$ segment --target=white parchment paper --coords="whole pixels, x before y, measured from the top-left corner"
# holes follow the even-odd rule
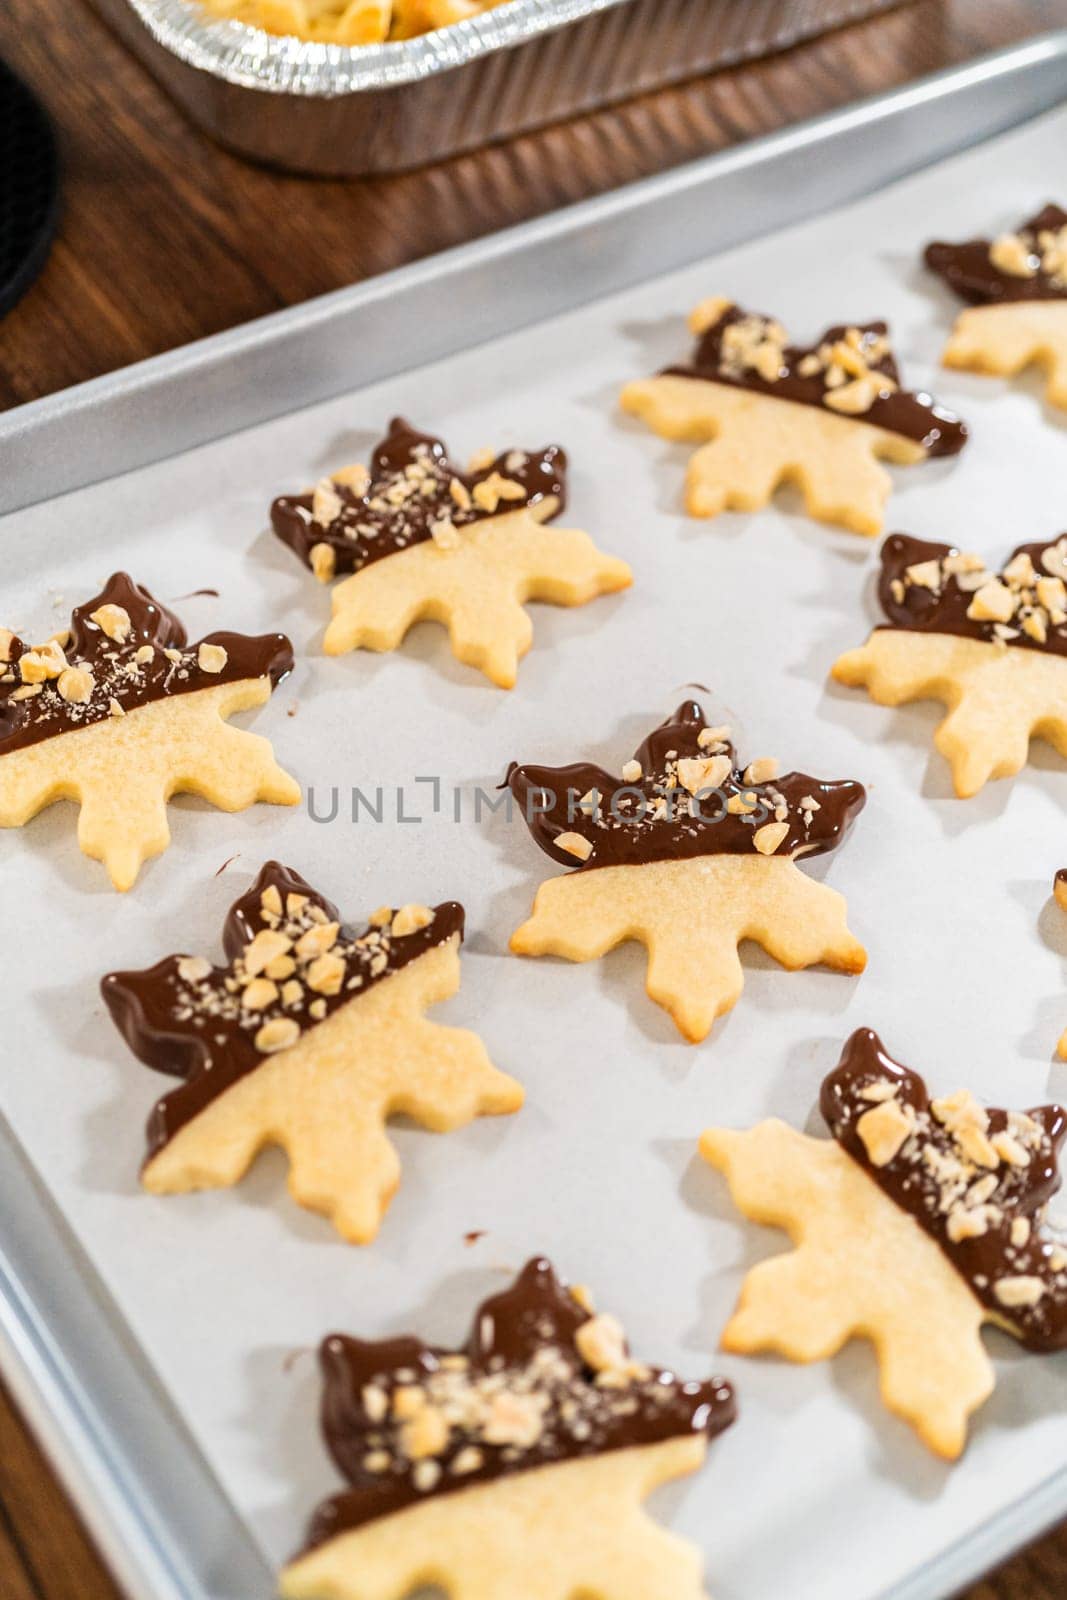
[[[722,1600],[868,1600],[1067,1461],[1067,1358],[1037,1360],[994,1336],[998,1384],[957,1467],[940,1464],[878,1402],[874,1356],[863,1344],[813,1369],[713,1353],[747,1265],[785,1240],[740,1219],[695,1144],[707,1123],[745,1125],[772,1113],[811,1127],[818,1086],[851,1028],[868,1023],[941,1091],[961,1085],[1021,1107],[1067,1091],[1053,1048],[1067,1017],[1067,923],[1049,899],[1053,871],[1067,861],[1064,764],[1040,747],[1022,776],[960,803],[930,742],[939,711],[928,705],[892,712],[827,683],[829,664],[874,622],[875,543],[811,523],[788,500],[769,512],[696,523],[680,510],[686,449],[667,445],[617,412],[618,387],[689,350],[682,314],[701,296],[720,292],[779,315],[799,340],[836,321],[888,315],[909,384],[930,387],[970,421],[974,439],[961,459],[898,472],[888,526],[977,548],[995,565],[1015,543],[1064,528],[1065,422],[1044,408],[1038,379],[1008,384],[938,371],[938,354],[956,305],[918,265],[924,241],[1006,227],[1060,193],[1067,114],[1060,113],[857,205],[454,359],[4,520],[10,561],[3,621],[42,634],[121,565],[167,601],[207,586],[221,591],[177,604],[190,630],[287,628],[299,665],[268,708],[248,719],[324,808],[341,791],[336,821],[265,806],[229,817],[187,798],[171,806],[174,843],[123,899],[75,848],[73,809],[61,804],[0,842],[4,908],[7,1038],[0,1104],[234,1502],[272,1561],[294,1549],[313,1504],[338,1483],[317,1437],[314,1344],[336,1326],[371,1337],[414,1327],[435,1340],[460,1339],[476,1301],[539,1250],[624,1319],[637,1353],[695,1376],[716,1368],[737,1383],[742,1419],[659,1510],[706,1551],[710,1590]],[[404,1179],[375,1246],[354,1250],[287,1198],[282,1158],[271,1154],[236,1191],[160,1200],[138,1191],[143,1119],[167,1083],[130,1057],[97,998],[99,974],[183,949],[215,955],[224,911],[269,854],[296,866],[356,920],[383,901],[462,899],[469,913],[463,991],[435,1016],[479,1029],[494,1059],[527,1085],[525,1112],[443,1137],[399,1127]],[[741,752],[868,784],[870,804],[842,849],[810,869],[843,890],[871,963],[859,981],[818,970],[791,976],[749,952],[744,997],[703,1046],[687,1046],[645,994],[637,946],[590,966],[509,958],[505,944],[550,866],[517,818],[473,813],[474,789],[498,783],[510,758],[562,763],[588,756],[615,768],[697,680],[743,732]],[[576,611],[537,607],[535,644],[510,695],[453,661],[440,628],[421,626],[397,654],[326,660],[319,650],[328,597],[264,529],[269,498],[362,455],[394,411],[445,435],[455,452],[560,440],[573,460],[570,520],[634,566],[634,589]],[[382,791],[386,821],[350,820],[351,786]]]

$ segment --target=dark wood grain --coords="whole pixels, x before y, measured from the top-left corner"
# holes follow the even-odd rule
[[[19,308],[0,325],[0,407],[10,406],[536,214],[1067,22],[1067,0],[920,0],[784,55],[414,174],[378,181],[314,181],[280,176],[243,164],[200,136],[80,0],[1,0],[0,52],[38,89],[60,128],[66,201],[59,238],[44,274]],[[115,1591],[7,1398],[0,1389],[0,1595],[5,1600],[118,1600]],[[969,1592],[964,1600],[1066,1600],[1067,1527],[1037,1544]]]

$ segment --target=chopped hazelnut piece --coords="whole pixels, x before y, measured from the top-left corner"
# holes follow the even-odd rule
[[[575,1334],[575,1345],[584,1362],[596,1372],[612,1371],[625,1368],[628,1361],[625,1338],[622,1326],[617,1319],[609,1314],[601,1313],[580,1325]]]
[[[343,502],[331,478],[323,478],[316,486],[313,493],[312,518],[315,523],[321,526],[327,526],[343,514]]]
[[[23,683],[39,683],[58,678],[66,668],[67,664],[63,649],[54,641],[50,641],[36,649],[25,652],[20,658],[18,663],[20,675]]]
[[[1000,236],[994,240],[989,249],[989,256],[992,263],[998,270],[1008,275],[1023,278],[1033,278],[1037,271],[1037,262],[1024,240],[1017,234],[1009,233]]]
[[[110,696],[108,706],[109,715],[116,718],[125,716],[125,710],[117,698]]]
[[[934,591],[940,588],[942,571],[940,562],[934,558],[926,561],[913,564],[905,569],[905,576],[908,582],[919,587]]]
[[[512,502],[526,499],[526,492],[521,483],[504,477],[500,472],[492,472],[488,477],[476,483],[471,491],[474,502],[481,509],[491,513],[496,511],[501,501]]]
[[[12,655],[12,647],[15,637],[13,631],[5,627],[0,627],[0,663],[10,663]]]
[[[884,384],[877,381],[868,374],[853,380],[839,387],[829,389],[823,397],[824,404],[837,412],[848,415],[860,415],[869,411]]]
[[[543,1414],[547,1404],[547,1397],[538,1394],[522,1395],[503,1391],[493,1396],[483,1434],[486,1444],[515,1445],[520,1448],[531,1448],[540,1438],[543,1425]]]
[[[132,631],[132,623],[128,612],[123,607],[109,603],[102,606],[90,614],[90,620],[96,623],[108,638],[119,644],[125,643]]]
[[[584,862],[590,858],[593,852],[593,846],[586,838],[574,832],[564,832],[557,836],[554,841],[555,845],[577,859]]]
[[[730,738],[732,730],[728,724],[715,727],[705,727],[698,735],[698,746],[703,749],[716,744],[728,742]]]
[[[197,656],[198,665],[202,671],[212,674],[217,674],[223,672],[228,660],[228,653],[223,646],[204,642],[199,645]]]
[[[392,919],[391,932],[393,937],[404,937],[429,926],[433,919],[433,914],[426,906],[419,904],[409,904],[400,908]]]
[[[728,311],[732,309],[734,302],[724,297],[708,297],[699,303],[689,314],[688,325],[691,332],[699,336],[718,323]]]
[[[292,941],[281,932],[270,929],[261,929],[243,952],[243,962],[245,973],[249,976],[256,976],[264,970],[269,962],[289,951]]]
[[[780,765],[777,759],[770,757],[763,757],[752,761],[746,768],[743,775],[744,783],[752,785],[763,784],[771,781],[778,777]]]
[[[463,511],[471,510],[472,502],[471,495],[467,487],[460,479],[453,477],[450,482],[449,487],[450,496],[459,509]]]
[[[90,671],[83,667],[72,666],[64,669],[57,680],[57,690],[63,700],[70,704],[86,704],[91,698],[94,686],[94,680]]]
[[[717,789],[728,779],[732,771],[731,759],[723,754],[702,758],[683,758],[677,762],[677,779],[690,795],[696,796],[703,791]]]
[[[1009,588],[996,579],[992,579],[981,587],[975,594],[968,607],[967,616],[973,620],[1007,622],[1014,614],[1017,601]]]
[[[251,1011],[261,1011],[270,1006],[278,996],[278,989],[274,982],[264,977],[256,977],[246,985],[241,995],[241,1004],[244,1009]]]
[[[639,782],[644,774],[641,764],[635,759],[631,759],[624,764],[621,773],[623,780],[628,784],[635,784]]]
[[[458,1476],[467,1475],[480,1469],[484,1463],[484,1453],[475,1446],[466,1446],[457,1453],[450,1465],[450,1472]]]
[[[753,845],[758,852],[767,856],[773,855],[789,834],[789,824],[785,822],[775,822],[766,824],[756,829],[753,835]]]
[[[336,567],[336,556],[333,547],[321,540],[310,547],[309,557],[312,573],[320,583],[328,583],[334,578]]]
[[[341,956],[328,952],[315,959],[308,968],[306,976],[307,986],[317,993],[331,996],[339,993],[345,974],[345,962]]]
[[[179,959],[177,966],[177,972],[180,979],[185,982],[194,983],[204,980],[211,974],[212,969],[211,965],[205,958],[196,956],[187,956]]]
[[[373,1423],[383,1421],[387,1413],[388,1407],[388,1397],[386,1391],[378,1385],[368,1384],[363,1387],[361,1397],[364,1410],[369,1420]]]
[[[1000,1159],[1008,1165],[1015,1167],[1027,1167],[1030,1163],[1030,1155],[1023,1145],[1006,1130],[993,1135],[990,1141],[992,1147]]]
[[[270,884],[261,894],[260,899],[261,908],[264,913],[276,917],[281,917],[283,909],[279,888],[274,884]]]
[[[410,1420],[405,1423],[400,1432],[400,1447],[413,1461],[437,1455],[446,1447],[450,1433],[450,1426],[443,1412],[435,1406],[425,1405],[418,1410]]]
[[[291,977],[296,969],[296,964],[292,957],[287,954],[282,954],[271,959],[264,969],[265,976],[277,982]]]
[[[887,1100],[867,1111],[857,1120],[856,1131],[862,1142],[872,1165],[882,1167],[888,1165],[897,1155],[913,1131],[913,1117],[895,1100]]]
[[[299,961],[309,962],[328,951],[336,941],[339,931],[339,924],[335,922],[325,922],[317,924],[300,935],[295,946],[295,953]]]
[[[391,923],[393,916],[393,911],[391,907],[387,906],[381,906],[371,914],[368,920],[372,927],[382,928],[387,926]]]
[[[994,1294],[999,1303],[1008,1308],[1036,1307],[1045,1294],[1046,1286],[1041,1278],[1030,1275],[1019,1275],[1000,1278],[994,1285]]]
[[[414,1486],[421,1492],[428,1492],[434,1488],[440,1479],[442,1472],[441,1464],[433,1459],[424,1459],[416,1463],[412,1475]]]
[[[1041,576],[1036,579],[1035,589],[1038,603],[1050,611],[1067,608],[1067,587],[1061,577]]]
[[[1045,549],[1041,556],[1041,563],[1046,573],[1063,580],[1067,580],[1067,539],[1062,538],[1055,544]]]
[[[265,1054],[275,1053],[290,1047],[296,1043],[300,1035],[300,1030],[296,1021],[290,1018],[277,1017],[269,1020],[257,1031],[254,1042],[256,1049]]]
[[[335,471],[332,475],[333,484],[349,488],[357,495],[366,489],[369,483],[370,476],[367,467],[361,463],[355,463]]]
[[[134,654],[134,661],[139,665],[145,665],[153,660],[155,653],[154,647],[150,644],[146,643],[138,648]]]

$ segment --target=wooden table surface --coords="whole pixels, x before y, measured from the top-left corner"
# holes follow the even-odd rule
[[[42,278],[0,328],[0,407],[10,406],[539,213],[1052,27],[1067,25],[1067,0],[918,0],[789,53],[418,173],[381,181],[322,181],[281,176],[246,165],[199,136],[81,0],[5,0],[0,10],[0,53],[38,90],[60,129],[66,196],[60,235]],[[5,1600],[118,1600],[114,1588],[9,1401],[0,1389],[0,1595]],[[1066,1600],[1067,1526],[971,1589],[965,1600]]]

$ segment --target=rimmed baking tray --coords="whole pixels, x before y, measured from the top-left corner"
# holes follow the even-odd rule
[[[211,17],[192,0],[93,0],[191,117],[217,139],[248,157],[291,169],[327,175],[384,173],[417,166],[793,44],[895,5],[900,0],[517,0],[429,35],[381,45],[350,48],[301,41]]]
[[[581,307],[610,292],[654,278],[878,190],[896,178],[941,160],[1029,119],[1061,101],[1067,91],[1067,34],[1056,34],[754,144],[388,276],[376,282],[342,292],[20,409],[0,419],[0,507],[37,507],[0,523],[0,538],[34,540],[46,521],[92,551],[94,566],[124,556],[122,529],[131,540],[130,513],[143,503],[143,479],[114,476],[176,455],[207,439],[220,440],[334,395],[347,394],[434,360],[469,352],[507,332],[533,327],[549,316]],[[76,1238],[82,1220],[69,1206],[62,1213],[21,1148],[10,1121],[0,1120],[0,1365],[122,1582],[141,1600],[263,1600],[273,1581],[260,1545],[223,1490],[158,1375],[155,1351],[138,1341]],[[893,1584],[878,1600],[941,1600],[1006,1552],[1067,1512],[1067,1471],[1056,1471],[1017,1501],[1008,1494],[980,1528]],[[234,820],[223,818],[217,831],[203,814],[155,870],[160,912],[174,905],[183,914],[182,936],[195,905],[180,877],[191,865],[215,867],[230,851],[219,842],[230,838]],[[52,973],[50,1008],[58,1014],[71,1009],[67,1051],[62,1061],[34,1053],[32,1069],[44,1073],[77,1070],[80,1084],[102,1069],[82,1043],[84,995],[64,999],[63,971]],[[120,922],[152,941],[152,954],[168,949],[168,927],[153,921],[156,896],[137,891],[124,903],[96,894],[93,904],[108,909],[108,940],[115,938]],[[240,577],[252,574],[246,551],[263,509],[266,487],[262,480],[244,485],[235,526],[245,526],[245,539],[218,557],[234,594]],[[210,1257],[216,1219],[226,1212],[231,1223],[284,1210],[286,1200],[261,1188],[244,1213],[211,1196],[191,1204],[205,1223],[196,1240],[203,1258]],[[10,1082],[21,1061],[20,1044],[33,1050],[33,1027],[22,997],[9,985],[2,998],[9,1048],[4,1080]],[[263,809],[241,824],[249,859],[273,847],[272,830],[285,820]],[[98,513],[105,500],[110,512],[105,520],[70,521],[81,502],[54,503],[56,495],[113,477],[91,503]],[[505,982],[568,984],[572,1002],[592,976],[587,972],[524,969]],[[151,1248],[154,1205],[184,1205],[137,1199],[130,1177],[129,1213],[139,1248]],[[658,473],[679,471],[676,457],[665,467],[654,441],[630,439],[629,450],[643,457],[635,466],[643,482]],[[729,1070],[730,1046],[720,1044],[686,1059],[692,1075],[722,1073]],[[72,854],[52,892],[73,897],[93,869]],[[730,1027],[735,1050],[745,1006],[750,1019],[757,1013],[761,974],[749,972],[750,992]],[[329,1320],[352,1325],[358,1316],[351,1293],[341,1290]],[[213,1306],[200,1307],[189,1336],[210,1342]],[[779,1384],[780,1395],[803,1393],[811,1377],[789,1370]],[[420,672],[418,693],[430,687],[428,662],[389,664],[393,673]],[[122,1067],[123,1095],[150,1093],[158,1089]],[[323,1237],[310,1223],[308,1232],[285,1246],[314,1254]],[[67,1100],[56,1077],[50,1112],[61,1132]],[[412,1304],[398,1258],[395,1319]],[[561,1267],[595,1280],[597,1261],[561,1259]],[[554,756],[566,760],[571,753],[566,725],[554,728]],[[204,1261],[180,1258],[162,1263],[167,1272],[199,1271]],[[376,423],[354,401],[343,408],[351,426]],[[283,564],[266,575],[257,567],[257,591],[282,583]],[[212,505],[188,506],[201,531],[211,527]],[[339,1280],[346,1259],[340,1246],[324,1258]],[[480,1135],[474,1167],[492,1155],[491,1134]],[[99,1207],[101,1183],[89,1183],[83,1197],[86,1207]],[[221,905],[231,897],[227,877],[210,894]],[[266,440],[256,449],[278,471],[275,448]],[[607,997],[612,1014],[625,1010],[618,985]],[[667,1048],[658,1034],[643,1045],[650,1058]],[[826,976],[827,995],[844,996],[843,980]],[[522,427],[523,407],[511,401],[510,422],[515,431]],[[732,692],[739,702],[754,695],[756,686],[736,684]],[[42,864],[50,851],[24,842],[26,853]],[[451,683],[430,702],[447,722],[442,693],[457,689]],[[128,1135],[135,1107],[123,1105],[121,1123]],[[813,561],[825,536],[820,532],[806,546]],[[810,1104],[809,1082],[788,1092]],[[507,385],[513,394],[523,380],[507,367]],[[241,1431],[253,1436],[260,1420],[254,1412]],[[737,1239],[743,1225],[732,1215],[725,1227]],[[606,403],[600,394],[588,404],[598,415]],[[159,554],[180,570],[181,553]],[[844,857],[837,882],[847,886],[849,875]],[[660,1086],[665,1096],[681,1092],[681,1083]],[[468,979],[471,998],[468,1005],[485,985]],[[727,1600],[766,1600],[766,1596],[744,1593]],[[632,713],[646,708],[631,695],[626,703]],[[450,308],[447,319],[429,313],[444,303]],[[16,907],[7,906],[9,926],[17,926]],[[215,929],[205,921],[200,932],[208,942]],[[387,1262],[392,1245],[384,1241],[378,1255]],[[298,1230],[304,1225],[287,1214],[286,1228]],[[841,536],[852,553],[870,552]],[[873,707],[864,707],[858,721],[878,715]],[[558,635],[561,651],[572,634],[565,630]],[[685,1357],[687,1368],[697,1365],[691,1347]],[[532,657],[524,671],[536,674],[539,664]],[[858,623],[854,613],[844,624],[855,633]],[[684,540],[693,531],[682,526],[674,537]],[[736,1478],[729,1483],[730,1494],[745,1486]],[[421,1152],[415,1173],[432,1159]],[[661,1357],[661,1350],[645,1341],[650,1356]],[[527,703],[518,697],[508,705],[519,711]],[[10,872],[6,892],[22,895],[23,887],[13,890]],[[719,535],[699,530],[705,544]],[[632,964],[628,981],[641,987]],[[519,1065],[500,1051],[502,1065]],[[700,1123],[685,1127],[695,1140]],[[837,1013],[822,1019],[836,1029]],[[475,946],[470,960],[487,959]],[[526,1074],[533,1085],[542,1069]],[[603,529],[603,543],[618,546]],[[545,1003],[543,1013],[551,1017],[555,1006]],[[53,846],[64,830],[52,829]],[[300,581],[291,573],[293,594]],[[300,717],[312,715],[310,702]],[[192,885],[199,897],[200,877]],[[110,1060],[122,1054],[115,1045]]]

